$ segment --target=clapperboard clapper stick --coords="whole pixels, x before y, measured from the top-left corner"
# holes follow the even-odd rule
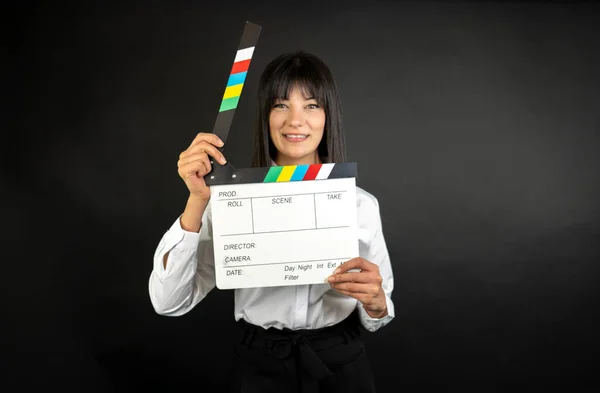
[[[234,59],[232,66],[213,129],[213,133],[217,135],[224,143],[226,143],[236,110],[238,106],[241,95],[251,62],[262,28],[261,26],[247,21],[244,28]],[[211,171],[205,177],[205,181],[207,185],[223,184],[225,182],[234,182],[239,179],[236,169],[229,162],[223,165],[211,159]],[[223,152],[224,147],[218,149]]]
[[[325,283],[328,276],[342,263],[358,255],[356,188],[356,163],[332,163],[252,168],[234,168],[229,162],[224,165],[212,160],[212,171],[205,176],[206,184],[211,187],[211,204],[216,283],[218,288],[226,289]],[[262,28],[254,23],[246,22],[212,132],[226,142]]]

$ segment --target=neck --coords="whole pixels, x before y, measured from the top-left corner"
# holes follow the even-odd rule
[[[321,164],[322,162],[319,156],[315,150],[314,154],[308,155],[304,157],[300,158],[296,158],[279,155],[274,159],[276,166],[287,166],[302,165]]]

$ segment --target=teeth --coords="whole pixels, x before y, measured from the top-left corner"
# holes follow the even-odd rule
[[[305,139],[306,137],[306,135],[286,135],[287,138],[292,139]]]

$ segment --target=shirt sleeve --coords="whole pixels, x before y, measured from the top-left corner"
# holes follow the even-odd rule
[[[198,233],[184,230],[181,226],[181,215],[177,219],[163,236],[155,251],[152,270],[149,281],[149,293],[152,305],[158,314],[168,316],[179,316],[188,312],[203,299],[215,286],[214,250],[213,248],[210,203],[205,210],[202,220],[201,228]],[[162,261],[168,252],[166,269]]]
[[[388,314],[381,318],[373,318],[369,316],[360,302],[357,303],[361,323],[367,331],[373,332],[388,324],[395,316],[394,304],[391,297],[394,285],[393,273],[385,239],[383,233],[379,205],[377,200],[374,196],[370,195],[368,206],[363,209],[364,219],[371,234],[370,238],[371,240],[367,245],[363,257],[369,261],[379,266],[380,275],[382,276],[382,286],[385,293]]]

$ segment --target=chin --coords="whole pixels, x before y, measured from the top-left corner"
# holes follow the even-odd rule
[[[298,161],[303,161],[307,158],[313,158],[313,156],[316,156],[316,151],[318,148],[318,144],[311,146],[315,143],[307,143],[308,141],[303,142],[299,143],[289,143],[284,140],[279,140],[274,143],[276,148],[279,152],[281,158],[286,158],[287,160]]]
[[[294,159],[301,159],[314,154],[314,150],[302,150],[304,151],[292,150],[282,149],[281,154],[284,156]]]
[[[316,158],[317,157],[313,157],[312,153],[295,155],[282,153],[280,157],[280,158],[285,160],[285,162],[290,162],[291,160],[291,163],[285,165],[307,165],[314,162]]]

